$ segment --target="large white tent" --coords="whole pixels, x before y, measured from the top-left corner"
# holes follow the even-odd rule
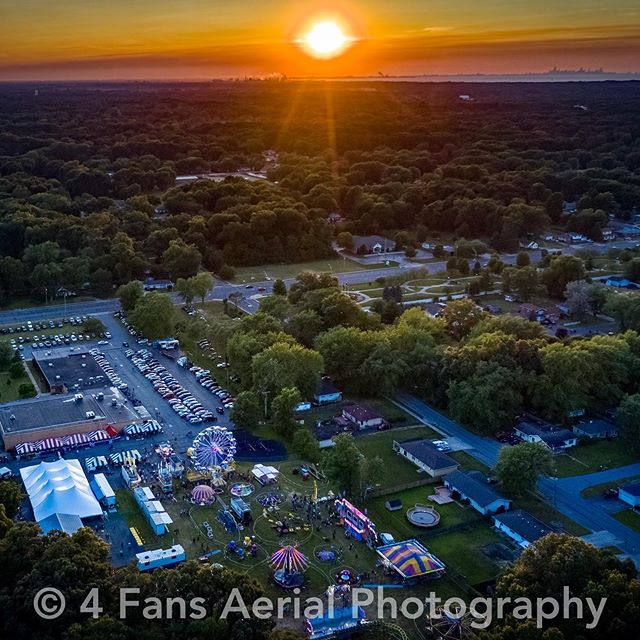
[[[61,458],[54,462],[41,462],[40,464],[20,469],[20,473],[33,508],[35,519],[38,523],[46,520],[52,516],[58,516],[58,521],[63,522],[69,519],[60,516],[76,516],[81,519],[94,517],[102,515],[102,508],[92,492],[82,467],[77,459],[67,460]]]

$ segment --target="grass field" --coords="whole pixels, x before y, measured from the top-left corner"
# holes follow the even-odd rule
[[[19,378],[12,378],[7,371],[0,371],[0,402],[8,402],[20,399],[32,397],[36,395],[36,391],[33,386],[31,381],[25,371]],[[19,387],[24,384],[29,385],[31,391],[29,395],[21,396],[19,392]]]
[[[613,515],[614,518],[623,524],[636,531],[640,532],[640,514],[636,511],[632,509],[627,509]]]
[[[264,265],[251,267],[239,267],[235,269],[234,283],[248,283],[254,281],[263,281],[269,278],[272,280],[280,278],[293,278],[303,271],[310,271],[336,273],[363,271],[384,268],[388,266],[383,263],[368,264],[364,265],[348,259],[334,258],[301,263]],[[389,266],[397,266],[398,263],[390,262]]]
[[[556,457],[556,474],[559,478],[590,473],[631,464],[638,462],[638,457],[621,438],[601,441],[591,443],[581,444],[568,450],[567,453]]]

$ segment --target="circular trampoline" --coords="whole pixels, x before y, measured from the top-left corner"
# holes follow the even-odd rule
[[[415,506],[407,511],[407,518],[411,524],[418,527],[425,528],[430,528],[439,524],[440,520],[440,515],[433,507],[417,504]]]

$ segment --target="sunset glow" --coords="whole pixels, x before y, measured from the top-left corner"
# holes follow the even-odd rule
[[[303,40],[305,46],[311,53],[317,57],[326,58],[334,57],[343,51],[349,45],[350,39],[343,32],[339,25],[332,21],[323,21],[315,24],[305,36]]]

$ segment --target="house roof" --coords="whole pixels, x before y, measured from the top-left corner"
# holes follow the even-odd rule
[[[616,427],[612,423],[602,419],[594,419],[576,424],[574,428],[580,430],[580,431],[590,435],[596,435],[604,432],[608,432],[610,433],[616,431]]]
[[[364,422],[375,419],[382,419],[381,415],[365,406],[359,405],[351,405],[342,409],[346,412],[351,416],[358,422]]]
[[[620,489],[631,495],[636,497],[640,497],[640,480],[620,487]]]
[[[449,468],[453,466],[457,466],[457,462],[449,456],[439,451],[431,441],[427,439],[416,439],[414,440],[409,440],[397,443],[401,448],[408,453],[431,469],[436,470]]]
[[[341,392],[333,383],[330,379],[326,378],[322,378],[316,388],[315,393],[316,396],[336,394]]]
[[[543,441],[551,447],[555,447],[563,445],[567,441],[575,439],[575,435],[567,429],[544,424],[539,425],[528,421],[521,421],[516,425],[515,429],[527,435],[533,436],[537,436]]]
[[[552,532],[550,528],[527,512],[521,509],[506,512],[493,516],[494,521],[501,523],[530,543],[534,542],[539,539]]]
[[[460,493],[472,500],[482,507],[486,507],[496,501],[504,498],[487,483],[483,475],[481,479],[478,476],[469,474],[462,471],[454,471],[444,477],[445,482]]]

